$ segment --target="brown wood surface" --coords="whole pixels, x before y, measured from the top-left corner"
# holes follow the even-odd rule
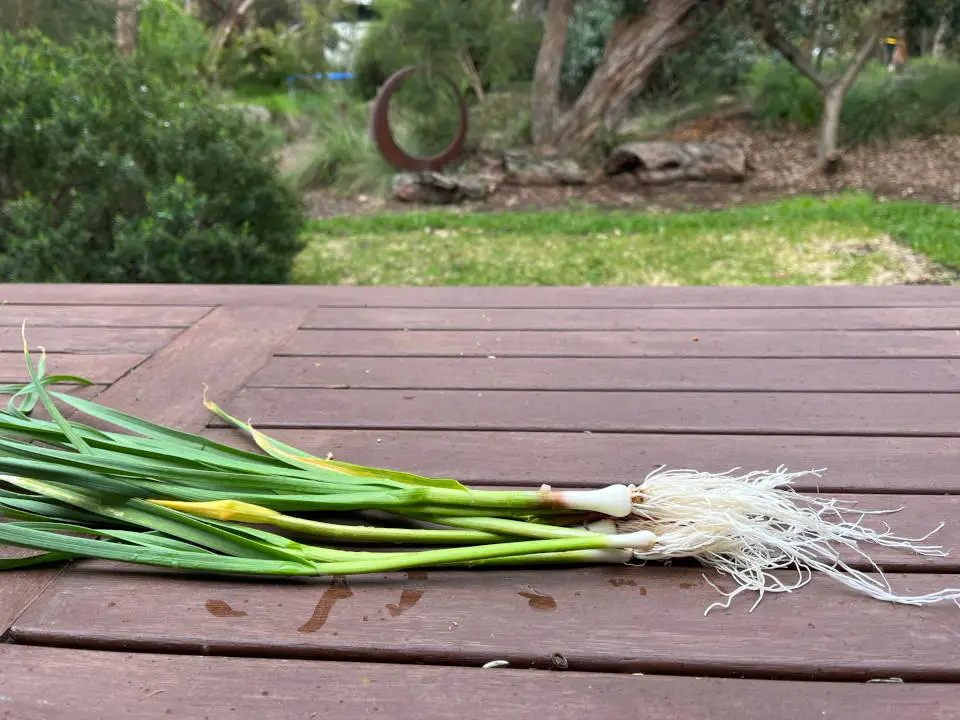
[[[841,330],[953,330],[960,328],[960,311],[952,308],[918,308],[874,309],[851,308],[713,309],[526,309],[521,312],[511,309],[318,308],[313,311],[302,326],[306,329],[387,330],[458,330],[513,331],[588,330],[618,331],[633,330],[734,330],[740,332],[756,331]]]
[[[32,349],[45,348],[48,353],[125,354],[148,354],[159,351],[185,330],[177,328],[113,328],[109,327],[77,328],[27,327],[26,337]],[[23,339],[20,327],[0,327],[0,352],[22,353]]]
[[[191,306],[180,307],[172,306],[165,307],[76,305],[44,306],[5,304],[0,306],[0,325],[20,327],[25,321],[27,328],[44,327],[167,327],[184,328],[196,323],[210,308]]]
[[[868,684],[807,683],[752,680],[621,675],[573,672],[542,672],[513,669],[444,668],[366,663],[287,661],[253,658],[199,657],[100,652],[0,645],[0,716],[18,720],[99,720],[120,715],[141,720],[166,720],[170,717],[249,720],[308,720],[312,718],[417,718],[421,720],[540,720],[546,713],[554,720],[669,718],[696,720],[735,718],[742,720],[813,720],[868,717],[872,720],[948,720],[960,701],[960,686],[945,684],[925,684],[920,693],[916,686],[886,683]],[[91,677],[95,678],[96,692],[91,692]]]
[[[597,331],[497,331],[450,331],[304,330],[294,334],[278,353],[282,355],[317,356],[428,356],[496,358],[511,357],[573,357],[596,358],[613,357],[792,358],[960,358],[960,336],[954,331],[805,331],[801,332],[765,331],[742,332],[734,331],[625,331],[612,333]]]
[[[11,624],[44,590],[58,576],[59,568],[34,568],[21,570],[4,571],[0,588],[0,637],[4,636]],[[11,546],[0,545],[0,558],[18,558],[35,554],[35,551]]]
[[[169,573],[119,569],[98,561],[81,564],[61,576],[11,627],[13,642],[78,648],[368,661],[439,663],[476,666],[499,658],[519,667],[550,668],[558,654],[569,670],[635,672],[793,679],[863,680],[896,676],[908,681],[960,681],[957,608],[952,602],[920,608],[894,605],[866,598],[820,576],[795,594],[770,595],[751,613],[754,597],[741,596],[728,611],[720,608],[704,616],[704,609],[722,597],[704,581],[701,569],[615,566],[545,571],[434,571],[418,574],[401,611],[404,575],[358,575],[345,580],[245,581],[229,578],[183,578]],[[954,576],[888,574],[889,581],[901,592],[926,593],[947,587]],[[730,587],[721,577],[714,582],[721,588]]]
[[[652,358],[615,359],[563,358],[327,358],[276,357],[247,383],[247,387],[400,389],[557,390],[667,390],[704,390],[786,392],[960,392],[960,359],[895,360],[891,359],[783,359],[681,358],[668,363]]]
[[[365,465],[405,470],[435,477],[451,477],[478,484],[503,485],[549,483],[558,486],[600,486],[614,482],[631,482],[662,466],[723,473],[737,467],[747,470],[773,470],[782,465],[794,470],[826,469],[821,478],[798,479],[796,488],[834,493],[855,492],[960,493],[960,438],[923,437],[849,437],[770,435],[766,436],[654,434],[556,433],[360,430],[275,429],[269,435],[320,457],[332,452],[335,458]],[[220,442],[256,450],[243,434],[233,429],[209,429],[204,434]]]
[[[211,400],[229,396],[269,360],[273,351],[300,324],[304,311],[293,311],[289,308],[248,306],[239,308],[219,308],[205,317],[140,366],[126,378],[124,383],[108,390],[98,401],[103,404],[145,417],[155,422],[195,432],[202,428],[211,415],[202,404],[204,383],[208,386]]]
[[[827,468],[822,478],[801,480],[798,490],[826,492],[874,508],[905,508],[868,521],[914,537],[946,523],[930,540],[952,551],[947,558],[922,558],[888,549],[869,549],[900,593],[960,587],[960,406],[955,402],[960,354],[960,296],[954,288],[433,288],[5,285],[0,293],[0,379],[24,380],[19,325],[26,318],[31,348],[47,347],[49,372],[84,375],[99,385],[74,391],[150,419],[248,447],[240,433],[225,429],[201,405],[202,384],[224,409],[303,449],[345,460],[461,479],[480,486],[588,486],[637,481],[660,465],[717,471]],[[553,716],[782,717],[951,717],[960,696],[957,605],[898,606],[863,597],[824,577],[790,595],[769,595],[752,614],[753,594],[703,616],[708,604],[722,599],[694,566],[608,567],[409,573],[330,579],[217,578],[85,560],[65,567],[6,573],[0,585],[0,634],[10,624],[0,656],[0,716],[91,718],[120,713],[136,717],[498,717]],[[514,670],[478,668],[496,658],[509,660]],[[101,680],[93,687],[75,668],[91,669]],[[894,676],[907,684],[863,683]],[[61,679],[56,699],[43,692]]]
[[[65,353],[47,353],[47,374],[67,374],[82,377],[100,384],[112,384],[150,356],[142,354],[111,354],[89,355]],[[0,382],[8,383],[28,381],[29,377],[23,352],[1,352],[0,357]],[[39,361],[38,350],[30,349],[34,362]]]
[[[960,305],[960,297],[955,286],[910,286],[870,287],[852,286],[684,287],[361,287],[204,285],[118,284],[92,285],[60,284],[8,284],[0,287],[0,303],[80,305],[88,304],[151,305],[255,305],[276,304],[351,307],[560,308],[597,307],[701,307],[950,307]]]
[[[931,435],[960,436],[960,402],[951,394],[810,393],[712,392],[618,392],[546,391],[341,390],[273,388],[252,388],[241,391],[229,404],[228,412],[237,417],[250,418],[261,427],[496,430],[631,432],[680,432],[692,434],[896,435]],[[214,425],[225,425],[218,418]]]

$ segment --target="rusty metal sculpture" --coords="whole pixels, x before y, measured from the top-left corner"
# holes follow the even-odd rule
[[[436,172],[451,164],[458,159],[464,148],[468,127],[467,107],[464,97],[455,83],[447,77],[443,76],[452,85],[459,104],[459,123],[457,133],[452,143],[438,155],[424,158],[414,157],[406,153],[398,144],[394,138],[389,123],[389,108],[391,98],[397,91],[408,76],[421,69],[417,66],[409,66],[398,71],[389,77],[380,89],[374,102],[371,121],[371,136],[384,158],[392,165],[400,170],[410,172]]]

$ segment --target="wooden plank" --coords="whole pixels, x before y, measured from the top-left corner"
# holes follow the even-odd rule
[[[69,374],[86,378],[100,384],[112,384],[149,357],[143,354],[89,355],[62,353],[47,353],[47,374]],[[23,352],[0,352],[0,382],[11,383],[25,381],[29,379]],[[34,357],[35,363],[38,358]]]
[[[806,330],[955,330],[960,327],[960,312],[955,308],[906,308],[884,309],[841,308],[813,309],[791,308],[769,309],[629,309],[466,309],[392,308],[316,308],[303,324],[305,329],[381,330],[471,330],[502,331],[601,330],[605,331],[666,330],[704,331],[708,330],[765,331]]]
[[[48,305],[44,306],[13,304],[2,304],[0,308],[0,325],[20,327],[25,321],[28,328],[47,327],[165,327],[179,328],[189,327],[211,309],[206,307],[188,306],[154,306],[150,307],[114,305]]]
[[[24,304],[216,305],[285,304],[339,307],[488,307],[492,308],[665,307],[955,307],[960,305],[960,293],[952,286],[913,286],[869,287],[861,286],[663,287],[648,286],[586,287],[365,287],[121,284],[7,284],[0,290],[0,302]]]
[[[957,392],[960,388],[960,360],[954,359],[720,359],[685,358],[666,363],[663,359],[513,358],[325,358],[284,356],[275,358],[249,381],[248,387],[396,389],[559,390],[647,390],[679,391],[684,390],[848,392]]]
[[[27,329],[26,335],[31,348],[43,347],[50,353],[119,354],[150,354],[162,348],[176,337],[183,330],[171,328],[70,328],[35,327]],[[21,328],[7,327],[0,327],[0,351],[17,353],[22,351],[22,339]]]
[[[0,694],[5,714],[18,720],[102,720],[123,708],[123,715],[141,720],[166,720],[170,718],[232,718],[239,720],[333,718],[403,718],[414,714],[420,720],[504,720],[538,720],[545,716],[558,720],[580,720],[587,717],[631,719],[649,717],[701,720],[736,717],[740,720],[814,720],[862,717],[866,707],[872,720],[893,720],[947,717],[960,701],[960,685],[926,683],[922,688],[903,684],[807,683],[646,675],[638,676],[573,672],[532,672],[509,668],[490,670],[365,663],[282,661],[260,658],[197,657],[88,651],[0,645]]]
[[[104,392],[99,401],[114,408],[146,417],[155,422],[194,431],[202,429],[210,414],[202,404],[203,384],[208,385],[211,399],[230,395],[269,360],[274,349],[297,328],[306,311],[274,306],[246,306],[237,308],[221,307],[206,316],[126,377],[124,381]]]
[[[960,438],[700,435],[696,436],[651,434],[477,432],[277,429],[269,435],[320,457],[331,451],[335,458],[371,466],[399,469],[434,477],[450,477],[473,483],[500,485],[548,483],[557,486],[601,486],[614,482],[634,482],[662,466],[722,473],[738,467],[745,470],[772,470],[782,465],[794,470],[826,469],[821,478],[799,479],[796,488],[813,491],[818,488],[827,493],[862,492],[960,493]],[[257,450],[238,430],[210,429],[203,433],[216,441]]]
[[[960,436],[960,404],[953,394],[806,393],[714,392],[561,392],[405,390],[344,390],[269,388],[243,389],[229,404],[228,412],[237,417],[250,418],[262,429],[279,427],[397,429],[633,432],[720,434],[873,435],[929,435]],[[214,427],[225,424],[217,418]]]
[[[933,358],[960,357],[960,338],[955,331],[921,331],[899,332],[868,331],[846,332],[811,331],[803,332],[758,331],[752,332],[724,331],[697,332],[683,331],[618,332],[576,331],[555,332],[519,331],[488,332],[468,331],[384,331],[302,330],[293,335],[278,355],[364,357],[377,356],[460,357],[576,357],[599,358],[609,357],[848,358]]]
[[[610,671],[790,679],[845,680],[898,677],[908,681],[960,682],[955,604],[949,603],[917,608],[872,600],[819,576],[796,593],[769,595],[751,614],[752,597],[740,597],[728,611],[720,607],[704,617],[704,609],[722,597],[707,584],[699,568],[614,566],[540,571],[432,571],[428,573],[355,576],[345,579],[240,582],[232,578],[185,577],[174,573],[117,569],[96,560],[82,563],[61,577],[15,622],[10,635],[14,642],[76,648],[366,661],[439,663],[476,666],[496,658],[518,667],[549,668],[560,662],[571,671]],[[899,592],[925,593],[956,585],[956,576],[888,574],[891,583]],[[406,588],[404,611],[392,611]],[[723,577],[717,586],[730,589]]]
[[[46,588],[57,577],[58,569],[37,568],[20,570],[4,571],[0,588],[0,637],[4,636],[10,626],[16,619]],[[10,546],[0,545],[0,557],[6,558],[23,557],[35,554],[35,551]]]

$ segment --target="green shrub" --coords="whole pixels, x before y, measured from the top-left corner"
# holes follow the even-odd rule
[[[133,60],[119,56],[108,39],[81,39],[71,47],[57,45],[35,33],[20,39],[0,35],[0,274],[6,281],[285,283],[294,256],[302,247],[298,236],[303,219],[296,193],[279,176],[262,130],[233,109],[221,108],[218,96],[200,83],[171,85]]]
[[[847,95],[841,118],[841,143],[854,145],[885,143],[911,137],[920,137],[960,130],[960,95],[955,91],[960,85],[960,64],[917,58],[910,61],[903,75],[890,74],[880,63],[872,63],[865,68]],[[802,76],[787,61],[773,62],[766,61],[758,63],[746,79],[746,88],[753,106],[754,119],[763,127],[807,130],[818,126],[822,113],[822,98],[811,82]],[[835,71],[828,63],[824,71]]]
[[[334,41],[330,15],[333,7],[322,8],[313,3],[304,3],[296,30],[280,24],[274,27],[256,26],[244,32],[235,34],[220,56],[216,73],[221,84],[231,88],[250,87],[266,90],[285,88],[288,76],[313,75],[327,71],[325,49]]]
[[[198,20],[187,13],[177,0],[144,0],[139,7],[139,39],[137,51],[142,66],[167,78],[185,79],[197,76],[207,53],[210,39],[205,26]]]

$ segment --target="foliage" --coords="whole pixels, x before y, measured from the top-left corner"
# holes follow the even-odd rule
[[[295,111],[306,114],[312,126],[309,140],[299,145],[301,157],[291,170],[295,185],[303,190],[332,186],[344,192],[374,192],[386,190],[387,181],[393,172],[372,142],[367,131],[368,115],[366,106],[342,91],[331,89],[323,93],[298,93]]]
[[[184,79],[196,76],[208,49],[209,39],[206,29],[201,22],[185,12],[181,4],[175,0],[143,0],[139,12],[140,33],[137,52],[144,67],[155,73],[164,75],[167,80]]]
[[[656,214],[590,209],[579,212],[514,212],[465,215],[441,211],[325,220],[309,224],[312,241],[295,263],[294,282],[329,284],[488,285],[609,285],[672,284],[769,285],[843,283],[883,283],[921,280],[920,271],[904,268],[903,249],[884,239],[886,235],[953,268],[960,266],[960,213],[952,208],[905,201],[879,202],[865,195],[849,194],[826,200],[802,197],[733,210]],[[956,272],[929,270],[937,279],[956,280]]]
[[[137,59],[120,57],[109,38],[82,38],[68,48],[33,33],[21,38],[0,35],[0,274],[8,281],[139,282],[284,282],[291,260],[301,247],[298,237],[302,219],[296,195],[279,177],[260,129],[234,110],[221,108],[216,93],[200,83],[170,85]]]
[[[288,77],[321,73],[328,69],[324,52],[333,42],[331,16],[335,3],[304,2],[299,23],[292,28],[282,24],[271,27],[256,25],[240,34],[235,32],[220,58],[217,70],[219,82],[228,87],[250,86],[273,89],[284,86]]]
[[[116,0],[23,0],[0,0],[0,29],[15,33],[31,30],[37,30],[57,42],[70,43],[79,35],[94,33],[108,35],[114,32],[117,5]]]
[[[890,74],[880,63],[871,63],[860,75],[847,96],[841,117],[841,142],[847,144],[885,143],[905,138],[960,131],[960,99],[955,90],[960,82],[960,65],[923,58],[910,60],[903,75]],[[823,105],[822,98],[814,86],[785,61],[775,62],[764,61],[757,64],[746,80],[747,91],[752,101],[755,119],[762,127],[788,127],[805,131],[819,125]],[[829,62],[824,66],[828,72],[832,69]]]

